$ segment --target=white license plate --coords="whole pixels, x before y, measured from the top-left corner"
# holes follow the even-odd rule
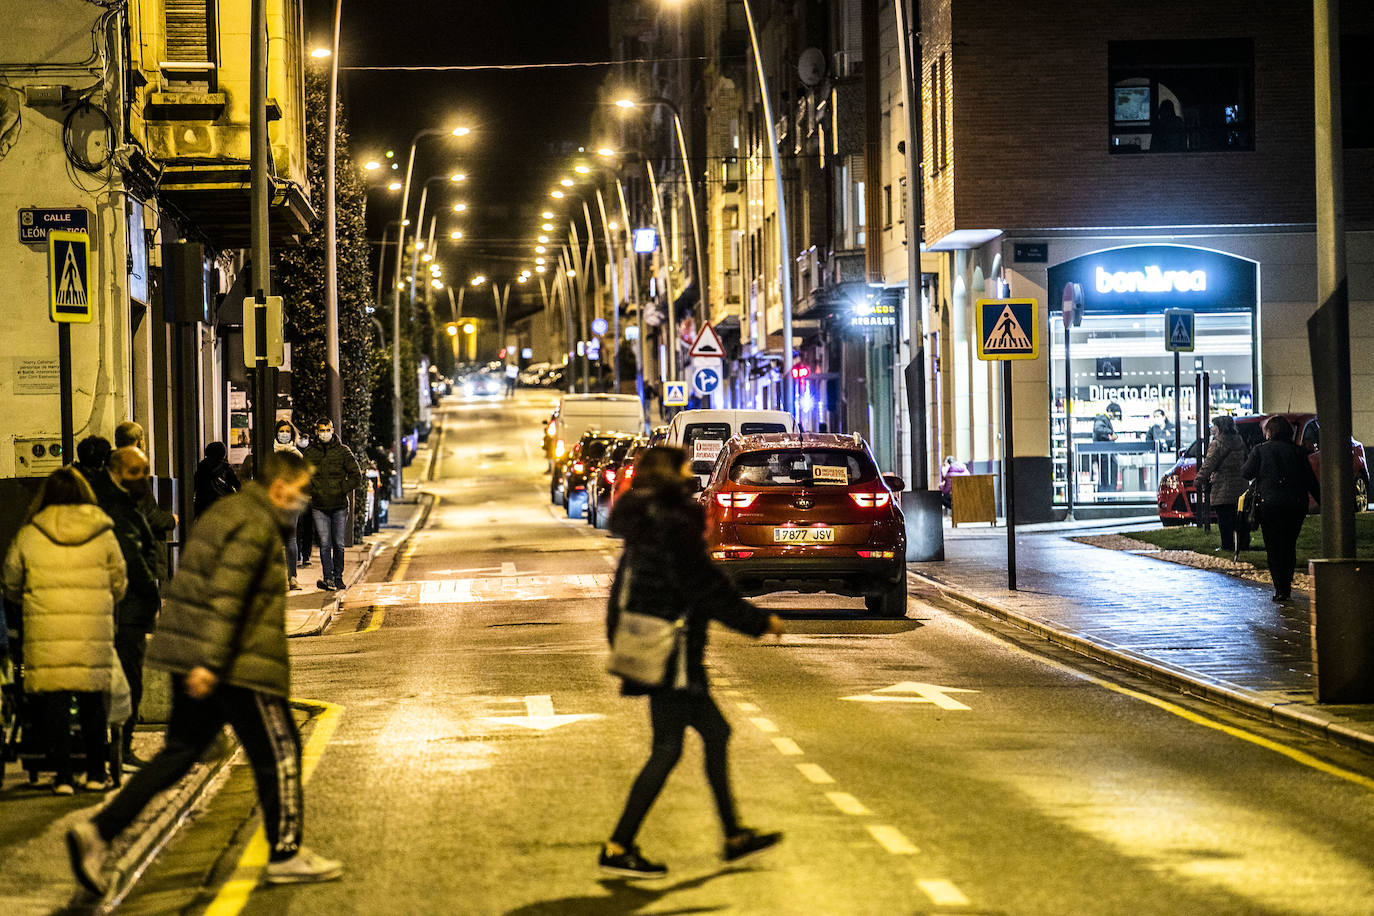
[[[835,532],[833,528],[825,527],[808,527],[804,528],[774,528],[774,543],[833,543],[835,539]]]

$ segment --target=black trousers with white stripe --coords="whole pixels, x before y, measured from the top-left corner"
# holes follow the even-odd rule
[[[206,751],[227,723],[233,728],[252,766],[273,862],[293,857],[301,845],[303,814],[300,737],[286,699],[234,686],[221,685],[206,699],[196,700],[187,696],[179,678],[174,685],[172,710],[163,751],[137,772],[112,801],[93,819],[101,836],[109,842],[134,821],[153,797],[179,780]]]

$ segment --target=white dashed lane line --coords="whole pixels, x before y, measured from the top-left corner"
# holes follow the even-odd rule
[[[747,713],[757,713],[761,711],[759,706],[751,702],[743,701],[738,701],[736,704],[740,711]]]
[[[942,879],[918,879],[917,885],[936,906],[968,906],[970,901],[952,882]]]
[[[886,825],[867,825],[867,829],[877,842],[889,852],[895,855],[913,855],[919,852],[918,847],[911,843],[899,829],[894,826]]]
[[[850,793],[837,791],[829,791],[824,794],[838,810],[847,815],[860,816],[868,816],[872,814],[871,810]]]
[[[772,743],[779,752],[785,756],[803,756],[804,752],[796,742],[790,738],[776,737],[771,739]]]
[[[766,733],[773,734],[777,733],[779,730],[778,726],[769,719],[764,717],[756,716],[750,718],[750,722],[761,731]]]
[[[833,784],[835,781],[820,765],[812,763],[797,763],[796,767],[802,775],[814,784]]]

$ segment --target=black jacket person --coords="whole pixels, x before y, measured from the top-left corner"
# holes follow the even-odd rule
[[[608,608],[608,635],[613,637],[619,620],[620,595],[628,580],[625,609],[670,620],[686,618],[686,686],[678,689],[671,674],[662,685],[645,685],[625,680],[621,690],[627,694],[648,694],[653,740],[650,757],[634,782],[620,818],[598,861],[603,872],[650,878],[666,873],[666,867],[643,858],[633,842],[640,826],[680,756],[686,727],[692,727],[702,736],[707,772],[725,837],[724,858],[730,862],[774,845],[782,835],[759,833],[738,824],[729,782],[726,750],[731,728],[710,696],[703,661],[711,619],[751,636],[783,633],[783,623],[744,600],[727,576],[711,563],[704,540],[704,515],[689,493],[686,455],[681,449],[659,446],[648,450],[638,459],[632,488],[615,504],[610,521],[611,531],[626,540]],[[669,671],[676,670],[676,660],[669,660]]]
[[[94,474],[90,482],[99,506],[112,519],[114,533],[119,543],[128,574],[128,589],[115,610],[115,648],[130,689],[132,713],[124,723],[122,739],[125,758],[134,762],[131,747],[143,690],[143,670],[148,634],[154,632],[160,606],[159,573],[159,544],[139,507],[136,494],[148,478],[149,467],[147,457],[137,447],[127,446],[114,450],[109,459],[108,471]]]

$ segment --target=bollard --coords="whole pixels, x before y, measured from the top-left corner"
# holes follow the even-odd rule
[[[1319,703],[1374,703],[1374,559],[1320,559],[1309,561],[1309,573],[1311,577],[1310,606],[1315,699]]]

